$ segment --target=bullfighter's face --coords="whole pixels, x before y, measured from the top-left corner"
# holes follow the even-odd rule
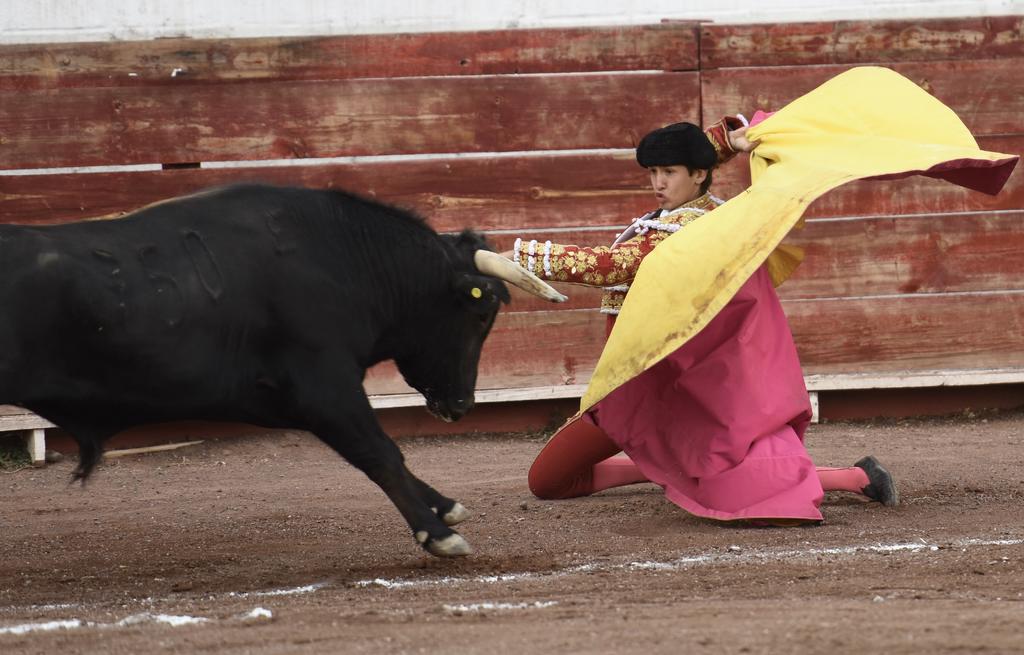
[[[700,189],[701,184],[707,176],[707,171],[698,169],[691,170],[681,164],[671,166],[650,166],[649,170],[652,188],[659,206],[664,210],[671,211],[690,201],[694,200],[702,195]]]

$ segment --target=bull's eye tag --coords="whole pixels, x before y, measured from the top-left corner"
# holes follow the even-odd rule
[[[481,289],[478,287],[473,287],[470,292],[470,295],[475,299],[479,299],[483,296]]]

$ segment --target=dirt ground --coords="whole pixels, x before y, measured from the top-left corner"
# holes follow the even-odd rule
[[[412,469],[475,513],[460,529],[476,552],[462,560],[437,560],[421,552],[385,495],[315,439],[303,433],[269,434],[204,442],[181,450],[107,460],[86,488],[68,484],[74,461],[0,474],[0,653],[417,653],[421,652],[502,653],[997,653],[1024,652],[1024,411],[880,423],[831,423],[812,426],[807,444],[819,465],[848,465],[866,453],[874,453],[896,474],[904,502],[891,510],[840,492],[826,495],[823,526],[796,528],[730,527],[694,518],[668,502],[654,485],[639,485],[570,501],[538,501],[526,489],[525,473],[544,435],[408,438],[399,440]]]

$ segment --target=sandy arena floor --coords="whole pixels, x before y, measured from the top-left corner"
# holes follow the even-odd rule
[[[737,528],[695,519],[667,502],[654,485],[640,485],[571,501],[537,501],[527,491],[524,472],[542,443],[542,436],[502,435],[400,439],[412,469],[475,513],[459,530],[477,550],[469,559],[442,562],[416,547],[399,515],[376,487],[308,434],[283,433],[212,441],[176,451],[107,460],[85,489],[67,484],[74,461],[0,475],[0,653],[417,653],[421,652],[506,653],[999,653],[1024,652],[1024,411],[994,415],[881,423],[834,423],[812,426],[807,442],[818,464],[848,465],[866,453],[875,453],[897,476],[904,504],[892,510],[838,492],[825,497],[826,525],[808,528]]]

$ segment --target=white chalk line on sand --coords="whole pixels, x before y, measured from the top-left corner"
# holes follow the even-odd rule
[[[45,632],[57,630],[67,630],[79,628],[106,628],[135,626],[149,623],[158,624],[164,624],[174,627],[204,623],[209,619],[197,617],[174,615],[141,613],[129,616],[119,621],[112,623],[85,621],[78,619],[70,619],[21,624],[12,626],[0,627],[0,634],[10,634],[21,635],[33,632]]]
[[[21,635],[33,632],[47,632],[57,630],[69,630],[81,628],[110,628],[134,626],[145,624],[161,624],[177,627],[214,622],[216,619],[145,612],[131,615],[114,623],[87,621],[79,619],[64,619],[7,626],[0,626],[0,635],[9,634]],[[223,596],[234,598],[290,596],[315,592],[329,584],[322,582],[299,587],[247,592],[229,592]],[[272,611],[258,606],[246,614],[234,618],[238,620],[248,621],[273,619]],[[25,609],[41,610],[70,609],[81,609],[83,605],[63,603],[31,606]],[[152,604],[154,599],[148,598],[139,601],[140,604]],[[217,595],[209,598],[216,599]]]
[[[209,600],[215,600],[221,597],[239,598],[284,596],[299,595],[314,592],[328,585],[327,581],[290,588],[273,589],[264,591],[230,592],[223,594],[212,594],[206,597]],[[87,606],[79,603],[61,603],[52,604],[0,607],[0,613],[7,612],[69,610],[80,610]],[[150,597],[136,598],[133,602],[138,605],[151,606],[160,600]]]
[[[115,622],[108,623],[82,620],[75,618],[26,623],[8,626],[0,626],[0,634],[22,635],[35,632],[48,632],[58,630],[70,630],[82,628],[95,628],[104,629],[137,626],[147,624],[157,624],[178,627],[216,622],[220,620],[200,617],[145,612],[131,615]],[[230,592],[224,596],[237,598],[287,596],[311,593],[327,585],[327,583],[317,583],[299,587],[252,592]],[[272,611],[261,607],[257,607],[248,612],[237,616],[232,619],[248,622],[270,620],[274,617]],[[26,609],[45,610],[83,608],[78,604],[52,604],[31,606]],[[154,599],[148,598],[138,602],[142,604],[151,604]]]
[[[831,556],[847,557],[875,553],[912,552],[936,552],[944,549],[992,546],[1019,545],[1024,544],[1024,539],[1000,539],[990,540],[971,538],[952,542],[942,545],[923,541],[901,543],[857,545],[823,548],[793,549],[744,549],[738,546],[730,546],[726,551],[683,556],[663,561],[635,561],[623,563],[594,563],[578,565],[546,572],[524,572],[495,575],[460,576],[447,576],[436,578],[408,578],[388,579],[378,578],[358,581],[353,584],[358,587],[381,587],[391,589],[399,589],[436,586],[455,586],[467,584],[495,584],[560,578],[577,574],[618,571],[670,571],[712,564],[762,564],[786,559]]]
[[[76,619],[69,620],[57,620],[44,622],[30,623],[12,626],[0,627],[0,634],[7,634],[22,635],[31,632],[41,632],[52,631],[62,629],[71,629],[78,628],[83,626],[83,621]]]
[[[298,595],[314,592],[328,585],[327,581],[293,588],[280,589],[265,591],[241,592],[228,592],[228,596],[237,598],[256,597],[266,597]]]
[[[445,611],[455,614],[494,611],[525,610],[530,609],[545,609],[557,605],[559,601],[536,601],[531,603],[521,602],[522,603],[488,602],[465,604],[443,604],[442,607]]]
[[[157,614],[146,612],[128,616],[116,622],[100,622],[77,619],[66,619],[27,623],[0,627],[0,634],[22,635],[35,632],[48,632],[58,630],[70,630],[82,628],[92,628],[105,629],[129,627],[151,624],[179,627],[219,622],[215,619],[183,615]],[[234,620],[248,622],[273,619],[273,613],[269,610],[261,607],[257,607],[247,613],[236,616]]]

